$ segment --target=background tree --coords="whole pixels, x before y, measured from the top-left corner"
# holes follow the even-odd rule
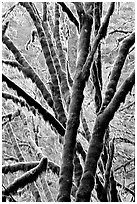
[[[125,201],[134,201],[135,197],[134,164],[134,85],[135,81],[134,60],[134,45],[135,41],[134,24],[134,2],[124,3],[82,2],[65,3],[61,2],[55,3],[42,2],[44,3],[21,2],[16,4],[8,2],[3,4],[2,25],[3,58],[2,89],[2,126],[3,130],[2,141],[3,164],[2,168],[3,178],[2,182],[3,187],[2,194],[2,200],[17,201],[52,202],[57,201],[61,202],[72,201],[80,202],[85,201],[108,201],[112,202]]]

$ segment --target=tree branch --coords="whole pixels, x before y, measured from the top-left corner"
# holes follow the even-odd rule
[[[34,161],[32,162],[18,162],[14,164],[8,165],[2,165],[2,173],[5,174],[11,173],[19,171],[26,171],[24,172],[28,171],[33,168],[37,166],[38,164],[39,166],[39,161]],[[59,177],[60,168],[57,164],[53,162],[48,160],[48,164],[47,169],[51,169],[51,170],[53,173],[58,175]]]
[[[47,6],[47,2],[42,2],[43,10],[43,21],[46,22],[47,22],[47,18],[48,20],[47,15],[48,11]]]
[[[128,165],[132,162],[134,161],[135,163],[135,158],[131,159],[130,161],[128,161],[125,163],[121,165],[114,169],[114,172],[122,168],[122,167],[126,167]]]
[[[116,60],[113,67],[110,78],[107,88],[107,91],[105,93],[105,97],[102,105],[100,109],[100,112],[102,112],[107,106],[113,97],[115,93],[116,89],[121,73],[121,71],[123,67],[125,61],[130,48],[134,43],[135,41],[135,34],[134,32],[124,40],[121,46]]]
[[[2,75],[2,80],[6,82],[8,86],[9,87],[15,90],[16,90],[18,95],[23,97],[29,105],[30,106],[34,106],[43,117],[45,121],[49,121],[49,123],[53,125],[55,127],[59,134],[63,136],[65,134],[65,130],[64,128],[59,121],[54,118],[54,116],[53,116],[43,107],[42,107],[40,103],[35,100],[28,94],[22,89],[12,81],[6,76],[3,73]]]
[[[4,36],[8,27],[9,23],[9,21],[8,21],[2,25],[2,36]]]
[[[32,3],[24,2],[20,2],[20,6],[21,5],[26,8],[26,9],[30,16],[33,21],[34,24],[37,30],[40,42],[45,59],[51,78],[52,82],[52,86],[51,90],[54,103],[54,110],[56,117],[61,123],[65,128],[66,124],[66,118],[65,111],[63,106],[62,101],[60,90],[59,83],[55,68],[54,64],[49,47],[46,36],[44,30],[43,26],[42,25],[41,20],[38,15],[37,12],[35,12],[33,8],[34,4],[31,2]]]
[[[106,129],[108,127],[109,123],[113,118],[115,113],[118,109],[121,103],[124,102],[125,98],[128,93],[132,88],[135,82],[135,71],[133,71],[133,72],[124,82],[111,101],[104,111],[100,114],[98,116],[96,120],[94,125],[92,137],[90,141],[90,144],[87,155],[86,160],[85,166],[84,173],[81,180],[80,186],[77,193],[77,201],[89,201],[90,199],[92,189],[93,191],[94,185],[94,179],[96,171],[97,165],[98,160],[102,151],[103,144],[103,140]]]
[[[46,88],[46,87],[38,75],[27,61],[23,56],[21,53],[10,39],[8,36],[4,35],[2,38],[2,41],[7,47],[14,55],[16,60],[19,62],[17,63],[7,60],[3,60],[3,63],[8,64],[9,64],[14,67],[14,64],[18,69],[19,71],[23,71],[21,72],[25,75],[24,76],[29,78],[35,83],[50,107],[52,108],[53,106],[53,101],[51,95]]]
[[[109,149],[109,155],[106,165],[106,169],[104,177],[105,179],[104,188],[107,193],[107,191],[109,183],[110,176],[112,165],[112,163],[114,155],[114,137],[111,142],[110,140]]]
[[[82,21],[84,14],[85,16],[85,12],[83,7],[83,3],[81,2],[73,2],[73,4],[74,4],[79,18],[80,26],[80,31],[82,26],[83,21],[83,19]]]
[[[7,189],[2,191],[3,195],[9,195],[9,193],[16,193],[19,188],[23,188],[25,186],[29,183],[32,183],[33,181],[37,181],[36,180],[40,174],[42,174],[43,171],[46,171],[47,167],[47,158],[42,158],[40,162],[37,166],[25,173],[20,177],[17,179],[6,188]]]
[[[110,34],[108,35],[113,34],[117,32],[124,33],[125,34],[132,33],[132,31],[120,30],[117,29],[108,33]]]
[[[3,22],[14,9],[18,4],[19,3],[16,3],[8,9],[3,15],[2,13],[2,20]]]
[[[10,124],[10,121],[7,125],[7,130],[10,136],[11,141],[13,145],[15,152],[20,162],[25,161],[25,160],[19,147],[18,144],[16,137],[14,133]],[[36,183],[31,183],[30,188],[30,189],[32,193],[32,194],[37,202],[41,202],[41,199],[39,191],[36,185],[34,184]],[[6,193],[10,194],[9,193],[9,192],[6,188]],[[13,187],[14,189],[14,186]]]
[[[72,184],[73,169],[73,165],[74,147],[75,149],[77,131],[79,124],[79,119],[81,107],[83,101],[84,95],[83,97],[83,92],[85,85],[82,80],[81,73],[82,68],[86,60],[89,50],[90,38],[92,22],[92,17],[89,15],[84,14],[86,15],[83,17],[84,21],[81,29],[78,53],[76,74],[73,86],[72,96],[69,108],[69,115],[67,123],[65,138],[63,152],[63,159],[62,157],[63,162],[61,168],[61,174],[59,182],[60,186],[59,193],[57,200],[60,202],[64,201],[62,202],[70,201],[70,195]]]
[[[118,196],[118,192],[116,186],[116,182],[113,175],[113,171],[111,169],[110,176],[110,196],[111,202],[120,202],[121,200],[120,201],[120,196]]]
[[[75,23],[73,24],[77,27],[78,33],[79,31],[79,23],[75,17],[72,12],[66,5],[64,2],[56,2],[62,7],[62,11],[64,11],[68,16],[68,17],[72,23]]]
[[[59,28],[60,24],[60,9],[58,4],[56,2],[55,4],[55,12],[54,23],[55,25],[53,34],[54,34],[55,41],[57,49],[58,49],[58,54],[60,62],[61,65],[63,70],[65,71],[66,69],[66,57],[64,52],[63,49],[62,43],[60,37],[60,32]]]
[[[83,74],[84,80],[86,80],[87,82],[88,78],[89,78],[91,65],[93,61],[94,55],[100,42],[102,38],[105,38],[107,31],[108,26],[111,15],[113,14],[114,8],[115,3],[113,1],[110,5],[107,15],[106,15],[104,20],[101,26],[95,39],[91,50],[83,67]]]

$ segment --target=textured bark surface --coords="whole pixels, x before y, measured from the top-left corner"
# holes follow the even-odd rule
[[[58,50],[58,54],[60,62],[61,65],[63,70],[65,71],[66,69],[66,60],[65,53],[64,53],[60,37],[59,25],[60,19],[60,11],[59,6],[56,2],[55,4],[55,23],[54,32],[54,36],[56,44],[56,46]]]
[[[8,165],[3,165],[2,168],[2,173],[7,174],[10,172],[11,173],[18,171],[24,171],[24,172],[29,170],[35,167],[40,163],[36,161],[37,162],[19,162],[14,164]]]
[[[97,119],[96,119],[90,144],[87,155],[85,164],[84,173],[81,180],[80,186],[77,193],[77,201],[80,202],[86,202],[90,201],[91,191],[93,190],[94,186],[94,182],[95,172],[96,174],[97,163],[101,153],[103,145],[103,139],[105,132],[106,129],[109,124],[109,123],[113,118],[115,113],[118,109],[121,103],[124,102],[125,98],[128,93],[132,88],[135,82],[135,72],[133,72],[125,81],[120,88],[105,110],[101,113],[98,115]]]
[[[97,114],[101,106],[102,102],[102,97],[101,88],[98,75],[98,68],[99,68],[96,63],[95,60],[92,67],[92,78],[95,90],[95,102],[96,112]]]
[[[102,102],[102,92],[101,94],[102,86],[102,75],[101,58],[101,43],[99,43],[97,50],[97,52],[96,57],[92,66],[92,72],[93,82],[95,90],[95,100],[96,112],[97,114],[99,110]],[[94,29],[94,33],[95,37],[97,36],[101,23],[102,9],[101,11],[102,3],[103,2],[98,2],[94,3],[94,13],[93,11],[94,17],[94,25],[95,23]]]
[[[78,54],[77,69],[75,79],[74,81],[72,95],[69,110],[69,117],[67,123],[63,152],[63,163],[61,167],[61,171],[60,180],[59,179],[60,186],[58,198],[58,201],[70,201],[70,195],[72,184],[73,169],[73,165],[74,147],[75,149],[77,130],[79,125],[79,121],[81,106],[84,98],[83,93],[83,92],[85,85],[85,81],[83,81],[82,73],[81,70],[86,60],[86,58],[88,54],[88,49],[90,41],[90,37],[92,22],[92,18],[87,15],[84,16],[83,26],[81,30],[80,38],[79,43]]]
[[[51,54],[51,55],[53,59],[56,71],[58,75],[58,80],[59,78],[61,92],[63,97],[66,103],[68,99],[69,96],[70,98],[70,93],[67,80],[65,71],[62,68],[60,64],[60,61],[58,59],[57,54],[54,48],[55,47],[52,41],[52,37],[51,35],[49,26],[47,22],[43,22],[43,27],[45,31],[45,32],[48,42]]]
[[[93,60],[94,54],[102,37],[105,37],[105,35],[109,21],[110,17],[112,14],[114,10],[114,3],[111,3],[108,13],[101,28],[100,28],[98,36],[96,38],[92,48],[91,52],[88,57],[90,40],[90,36],[92,23],[92,18],[89,14],[82,15],[83,21],[82,20],[83,24],[82,23],[78,48],[77,67],[77,68],[73,85],[72,91],[72,95],[70,103],[69,112],[69,116],[66,129],[64,146],[63,151],[63,158],[62,156],[63,162],[61,168],[61,173],[59,182],[60,186],[59,193],[57,200],[60,202],[61,201],[70,201],[70,193],[72,185],[73,165],[74,147],[75,147],[77,131],[79,124],[79,120],[80,112],[84,96],[83,95],[83,91],[85,87],[85,84],[90,74],[90,66]],[[88,192],[90,192],[91,187],[90,185],[93,184],[91,188],[95,187],[90,178],[91,178],[88,173],[89,178],[86,184],[84,183],[86,188]],[[102,150],[102,142],[100,146],[96,144],[97,148],[97,152]],[[87,194],[83,196],[87,198],[88,202],[90,198],[90,193]],[[83,185],[81,189],[80,188],[80,193],[84,193],[85,194],[85,191],[82,191],[83,187]],[[79,14],[80,16],[81,14],[81,10]],[[101,127],[98,129],[101,130]],[[95,157],[97,156],[94,153]],[[92,180],[94,181],[94,177]]]
[[[42,158],[40,162],[37,166],[25,173],[19,178],[16,180],[6,188],[7,189],[2,192],[5,195],[9,195],[9,193],[16,193],[19,188],[23,188],[25,186],[29,183],[31,183],[36,180],[39,175],[44,171],[46,171],[47,165],[47,158]]]
[[[123,41],[119,50],[118,57],[117,57],[113,67],[109,81],[107,88],[107,91],[105,93],[105,98],[101,107],[100,111],[103,111],[107,106],[113,97],[116,91],[116,89],[121,73],[122,69],[128,53],[130,48],[131,48],[131,47],[135,42],[135,33],[133,33],[129,36]]]

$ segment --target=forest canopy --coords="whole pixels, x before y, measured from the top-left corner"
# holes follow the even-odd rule
[[[2,201],[17,202],[135,202],[135,120],[134,116],[135,110],[135,71],[134,67],[135,61],[135,2],[2,2],[2,9]]]

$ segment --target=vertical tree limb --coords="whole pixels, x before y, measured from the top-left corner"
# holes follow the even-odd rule
[[[116,186],[116,182],[113,175],[113,171],[111,169],[110,176],[110,201],[113,202],[120,202],[121,201],[119,196],[118,198],[118,192]]]
[[[68,98],[69,96],[70,98],[70,93],[68,83],[66,78],[66,74],[64,70],[62,68],[58,59],[56,52],[54,48],[54,43],[53,45],[52,37],[51,35],[49,26],[47,22],[43,22],[43,27],[45,31],[46,36],[48,41],[49,47],[51,54],[51,55],[53,59],[54,65],[56,69],[56,73],[57,72],[60,84],[60,86],[61,92],[65,102],[67,102]]]
[[[43,5],[42,9],[43,7],[43,21],[46,22],[47,22],[47,18],[48,20],[47,15],[48,11],[47,6],[47,2],[42,2],[42,7]]]
[[[125,98],[128,93],[132,88],[135,82],[135,72],[133,71],[130,76],[126,79],[109,104],[105,110],[100,114],[98,116],[95,122],[95,123],[91,140],[90,139],[90,144],[87,155],[86,160],[85,166],[84,173],[81,180],[80,186],[77,193],[77,201],[89,201],[90,199],[92,189],[93,191],[94,185],[94,177],[96,172],[97,162],[100,156],[102,150],[103,144],[103,139],[105,132],[106,128],[108,127],[109,123],[113,118],[115,113],[118,109],[121,103],[124,102]]]
[[[83,94],[83,90],[85,86],[85,82],[84,84],[82,80],[81,71],[82,67],[86,60],[86,58],[88,54],[88,49],[90,41],[90,36],[92,23],[92,19],[90,16],[86,15],[84,17],[85,22],[84,20],[83,26],[81,30],[79,45],[78,52],[78,56],[77,68],[76,77],[74,81],[73,87],[73,91],[69,109],[69,117],[67,123],[65,138],[63,152],[63,158],[62,156],[63,162],[61,168],[61,173],[59,182],[60,186],[59,193],[57,200],[60,202],[61,201],[70,201],[70,195],[72,184],[73,169],[73,165],[74,147],[75,149],[77,131],[79,124],[79,119],[81,107],[82,102],[84,97]]]
[[[55,4],[55,23],[54,32],[54,36],[56,44],[57,50],[58,50],[58,54],[60,62],[61,65],[63,70],[65,71],[66,69],[66,60],[65,53],[64,53],[60,37],[59,24],[60,26],[60,11],[59,6],[56,2]]]

